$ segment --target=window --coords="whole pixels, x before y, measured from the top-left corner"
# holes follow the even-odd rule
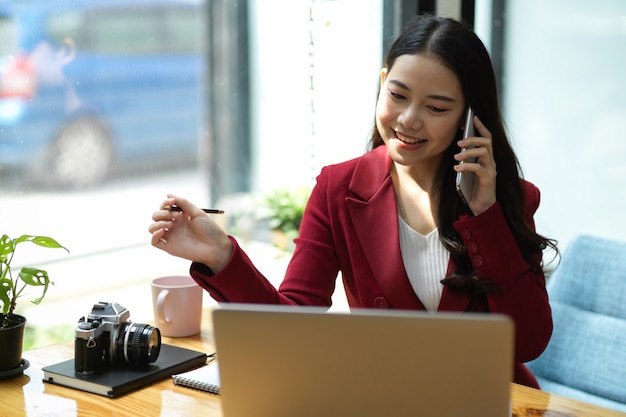
[[[15,25],[11,18],[7,16],[0,15],[0,38],[2,41],[0,44],[0,54],[4,56],[12,54],[15,50],[16,46],[16,42]]]
[[[363,8],[361,0],[250,0],[246,3],[162,0],[145,9],[134,6],[135,1],[94,0],[89,2],[34,0],[24,2],[16,0],[0,3],[0,41],[0,52],[10,43],[18,45],[11,58],[46,64],[30,70],[35,90],[9,101],[0,98],[0,119],[0,191],[3,196],[0,214],[4,219],[0,232],[14,236],[26,233],[52,236],[70,249],[70,254],[35,250],[18,254],[23,261],[46,268],[55,283],[40,306],[28,305],[29,293],[19,303],[39,339],[43,328],[62,326],[63,337],[72,339],[75,322],[97,301],[115,301],[128,308],[134,322],[153,320],[149,283],[153,277],[188,273],[189,263],[150,247],[147,230],[151,214],[169,191],[187,197],[203,207],[213,203],[214,170],[227,179],[245,175],[249,191],[260,193],[284,186],[310,185],[321,166],[362,154],[368,143],[381,61],[382,0],[373,1],[371,8]],[[283,276],[268,269],[285,267],[284,259],[251,252],[260,269],[280,280]],[[233,13],[242,13],[243,4],[247,4],[240,31],[228,31]],[[246,57],[248,64],[227,66],[222,58]],[[233,233],[238,226],[225,215],[217,220]],[[54,154],[59,136],[70,153]],[[66,37],[75,42],[76,56],[67,55]],[[216,147],[230,142],[226,157],[216,156]],[[63,161],[65,176],[57,178],[55,161]],[[249,136],[243,135],[242,145],[232,139],[250,126]],[[228,126],[218,138],[211,137],[217,125]],[[250,118],[238,107],[243,103],[250,108]],[[105,174],[92,168],[103,165],[109,168]],[[250,146],[249,158],[237,159]],[[86,158],[77,152],[90,147]],[[249,90],[239,88],[237,83],[249,84]],[[235,187],[222,187],[227,195]]]
[[[591,234],[620,239],[626,234],[621,209],[626,203],[626,166],[623,161],[626,145],[623,139],[623,122],[626,118],[626,82],[624,78],[626,67],[626,3],[618,0],[580,1],[559,0],[551,1],[531,0],[522,2],[510,1],[505,3],[505,12],[503,101],[506,118],[527,179],[539,186],[542,191],[542,202],[536,217],[538,227],[542,232],[559,240],[562,249],[574,235]]]
[[[170,0],[150,2],[98,0],[87,2],[34,0],[1,2],[0,7],[0,73],[2,89],[10,88],[11,94],[0,96],[0,190],[3,202],[0,212],[5,217],[0,232],[15,238],[22,234],[50,235],[71,250],[70,254],[32,249],[17,252],[17,264],[35,264],[47,270],[55,283],[40,306],[33,306],[28,302],[40,294],[26,294],[18,305],[28,317],[30,330],[60,325],[71,338],[74,323],[99,300],[116,301],[128,308],[134,321],[152,320],[148,281],[154,276],[187,273],[188,262],[170,257],[151,247],[147,230],[151,214],[169,191],[189,196],[202,205],[209,205],[206,175],[200,170],[198,152],[207,135],[207,40],[208,11],[205,3]]]

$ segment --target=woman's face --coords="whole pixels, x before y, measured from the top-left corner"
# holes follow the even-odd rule
[[[437,169],[442,154],[451,144],[460,127],[465,106],[465,102],[459,81],[454,73],[435,59],[426,55],[402,55],[396,59],[390,71],[384,68],[381,72],[381,87],[376,109],[376,125],[393,161],[399,164],[409,166],[420,166],[427,169]]]

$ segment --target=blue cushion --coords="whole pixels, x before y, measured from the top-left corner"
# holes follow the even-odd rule
[[[561,384],[538,377],[537,378],[541,387],[541,389],[547,392],[582,401],[626,413],[626,404],[617,402],[598,396],[575,389],[566,385]]]
[[[554,331],[548,347],[540,357],[527,365],[539,380],[542,390],[626,412],[626,243],[592,236],[579,236],[569,244],[556,271],[549,277],[547,286],[553,313]]]
[[[537,359],[527,364],[534,374],[540,378],[571,387],[575,390],[606,398],[619,403],[626,403],[626,319],[622,319],[584,310],[555,300],[551,300],[553,312],[554,330],[550,343],[544,353]]]
[[[576,306],[580,308],[626,319],[626,243],[592,236],[579,236],[570,243],[565,252],[558,267],[549,279],[547,285],[551,300],[555,300]]]

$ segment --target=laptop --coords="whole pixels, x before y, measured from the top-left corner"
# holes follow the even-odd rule
[[[355,310],[348,312],[331,312],[313,307],[275,306],[247,304],[223,304],[213,312],[213,323],[220,377],[223,417],[313,417],[380,416],[501,417],[510,415],[510,393],[513,370],[513,321],[501,314],[436,313],[403,311]]]

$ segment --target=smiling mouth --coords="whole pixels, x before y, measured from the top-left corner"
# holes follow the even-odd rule
[[[427,142],[427,139],[419,139],[407,137],[403,137],[402,135],[395,131],[394,130],[395,136],[395,138],[406,144],[410,145],[414,145],[421,144]]]

